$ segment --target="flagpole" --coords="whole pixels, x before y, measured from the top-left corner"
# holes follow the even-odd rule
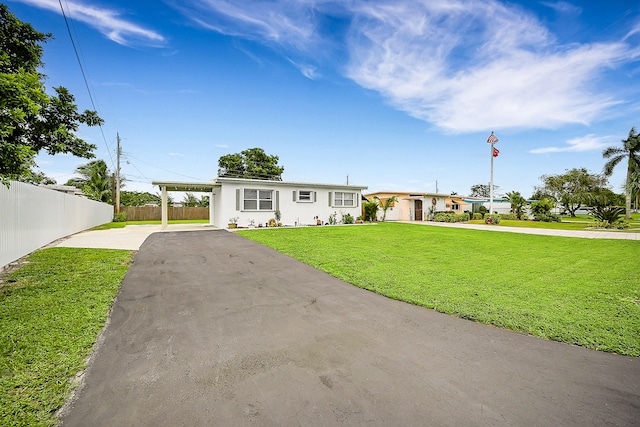
[[[493,200],[494,196],[493,191],[494,187],[493,183],[494,167],[494,159],[498,154],[498,150],[495,149],[494,144],[498,142],[498,138],[494,136],[494,132],[492,132],[487,141],[490,145],[491,168],[490,175],[490,202],[489,215],[493,214]]]
[[[490,175],[490,204],[489,215],[493,214],[493,191],[494,185],[493,187],[494,171],[494,144],[493,139],[490,145],[490,156],[491,160]],[[493,136],[493,131],[492,134]]]

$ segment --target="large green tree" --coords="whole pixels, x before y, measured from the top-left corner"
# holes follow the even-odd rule
[[[547,194],[553,197],[556,201],[561,203],[566,211],[572,216],[575,216],[575,212],[583,206],[587,206],[593,202],[595,196],[599,194],[607,186],[607,178],[599,174],[591,174],[584,168],[574,168],[558,175],[544,175],[540,177],[543,184],[542,188],[537,189],[536,193]]]
[[[32,170],[36,166],[34,159],[39,152],[44,151],[50,154],[68,153],[83,158],[95,157],[91,152],[96,148],[75,135],[81,123],[91,126],[103,123],[96,112],[87,110],[79,114],[72,94],[64,87],[54,87],[55,95],[47,95],[44,83],[46,76],[37,70],[43,65],[41,59],[43,51],[42,45],[51,35],[38,32],[30,25],[21,21],[12,14],[6,5],[0,3],[0,181],[7,184],[9,180],[23,180],[30,175],[38,175]]]
[[[218,177],[229,177],[255,179],[275,180],[279,181],[283,180],[281,176],[284,171],[284,167],[278,165],[279,156],[265,154],[264,150],[260,148],[252,148],[244,150],[240,153],[230,154],[220,157],[218,163],[219,168],[218,173]]]
[[[491,190],[490,185],[480,184],[475,184],[477,185],[473,185],[470,189],[471,193],[470,196],[473,197],[490,197]],[[496,197],[496,192],[500,187],[496,185],[493,186],[494,193],[494,197]]]
[[[635,127],[632,127],[628,135],[627,139],[621,141],[622,147],[609,147],[604,150],[602,154],[605,159],[609,159],[603,169],[605,175],[610,176],[613,172],[614,168],[625,159],[627,159],[627,171],[625,183],[626,207],[626,219],[631,219],[631,203],[633,191],[635,186],[634,177],[640,170],[640,134],[637,133]]]
[[[157,195],[148,192],[130,191],[120,191],[120,201],[122,206],[143,206],[152,204],[159,206],[161,205],[161,197]]]

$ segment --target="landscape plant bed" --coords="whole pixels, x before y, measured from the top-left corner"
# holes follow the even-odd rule
[[[98,335],[105,323],[108,313],[131,261],[133,252],[127,251],[99,249],[49,248],[32,253],[19,268],[0,276],[0,426],[47,426],[56,424],[55,412],[61,408],[73,387],[73,377],[83,369]]]
[[[640,357],[640,273],[636,261],[640,255],[640,242],[624,240],[590,239],[520,234],[452,228],[431,227],[398,223],[380,223],[378,227],[315,227],[288,229],[267,229],[257,233],[239,231],[240,235],[271,247],[347,282],[392,298],[472,320],[540,337],[605,351]]]

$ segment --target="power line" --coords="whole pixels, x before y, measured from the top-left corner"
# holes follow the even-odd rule
[[[86,75],[76,46],[66,14],[63,7],[62,0],[59,0],[59,3],[61,10],[74,52],[88,93],[93,110],[97,111]],[[107,152],[111,161],[111,165],[113,166],[115,162],[111,153],[111,149],[104,134],[104,131],[102,125],[98,125],[104,142],[107,147]]]
[[[132,156],[129,154],[128,156],[148,165],[156,168],[170,173],[188,178],[202,181],[202,179],[200,178],[195,177],[182,174],[163,168],[147,162],[143,160],[136,157]]]

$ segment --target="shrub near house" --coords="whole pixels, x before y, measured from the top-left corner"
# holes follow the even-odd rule
[[[465,222],[470,220],[470,213],[457,214],[452,212],[436,212],[433,218],[433,222],[446,222],[450,223],[461,222]]]

